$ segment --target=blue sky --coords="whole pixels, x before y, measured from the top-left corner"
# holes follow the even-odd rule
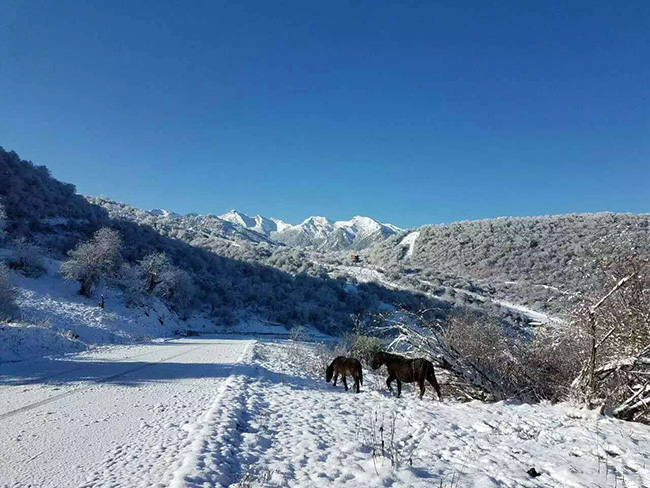
[[[80,193],[107,196],[144,208],[162,207],[179,212],[222,213],[232,208],[297,222],[312,214],[343,220],[359,213],[402,226],[509,215],[531,215],[604,210],[650,212],[650,2],[604,2],[428,2],[268,2],[107,2],[3,1],[0,5],[0,145],[36,163],[48,165],[57,178],[76,184]]]

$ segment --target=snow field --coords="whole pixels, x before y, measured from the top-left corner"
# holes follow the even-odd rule
[[[650,487],[650,430],[647,426],[622,422],[584,412],[565,405],[495,403],[434,401],[432,389],[421,402],[412,387],[405,387],[401,400],[389,396],[384,385],[385,377],[364,370],[364,385],[360,394],[345,392],[341,384],[335,388],[313,373],[301,370],[293,360],[296,346],[283,342],[257,343],[250,367],[236,370],[246,376],[233,381],[214,404],[190,450],[186,451],[182,468],[174,473],[172,486],[303,487],[362,486],[366,487],[397,486],[411,487],[452,486],[511,487],[567,486],[576,487]],[[526,473],[533,466],[542,475],[534,478]],[[302,353],[310,354],[311,350],[306,346]]]

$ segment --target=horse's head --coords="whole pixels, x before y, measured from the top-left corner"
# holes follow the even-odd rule
[[[326,372],[326,382],[330,382],[333,376],[334,371],[334,367],[333,363],[329,366],[327,367]]]
[[[382,352],[380,352],[375,354],[372,360],[371,365],[371,369],[375,370],[381,367],[384,363],[384,356]]]

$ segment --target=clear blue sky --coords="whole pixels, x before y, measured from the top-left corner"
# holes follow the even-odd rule
[[[56,178],[76,184],[80,193],[107,196],[144,208],[162,207],[179,212],[221,213],[233,208],[298,222],[312,213],[340,220],[360,213],[402,226],[509,215],[530,215],[604,210],[650,212],[650,1],[615,2],[430,1],[410,2],[208,1],[204,2],[34,1],[0,2],[0,145],[51,169]]]

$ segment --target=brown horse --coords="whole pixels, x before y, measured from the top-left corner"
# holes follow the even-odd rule
[[[326,381],[329,383],[333,375],[334,377],[333,386],[336,386],[338,375],[341,374],[343,383],[347,392],[348,388],[346,377],[348,375],[352,377],[355,382],[353,388],[356,386],[356,392],[360,393],[360,386],[363,382],[362,367],[360,362],[356,359],[339,356],[326,368]]]
[[[433,364],[429,361],[423,358],[411,359],[401,356],[384,352],[378,352],[373,358],[371,365],[372,369],[376,370],[385,364],[388,370],[389,376],[386,383],[390,391],[393,392],[391,384],[393,380],[397,381],[398,396],[400,398],[402,382],[408,383],[417,382],[420,388],[420,400],[423,396],[425,391],[425,380],[429,382],[435,390],[440,400],[442,400],[440,388],[435,376]]]

